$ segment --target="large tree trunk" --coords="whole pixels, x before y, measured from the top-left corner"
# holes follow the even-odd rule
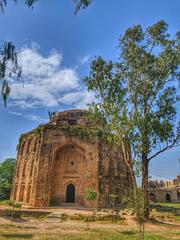
[[[137,186],[136,179],[133,168],[133,162],[131,156],[131,152],[130,145],[126,143],[124,142],[126,141],[122,141],[122,147],[123,157],[126,165],[128,169],[129,175],[130,173],[132,192],[132,196],[134,199],[134,203],[136,200],[136,194]]]
[[[145,153],[143,153],[142,156],[142,196],[143,194],[142,199],[143,209],[144,213],[144,217],[147,218],[149,217],[149,206],[148,189],[148,165],[149,163],[147,158],[147,154]]]

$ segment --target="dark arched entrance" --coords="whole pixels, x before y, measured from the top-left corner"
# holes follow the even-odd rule
[[[155,202],[156,200],[155,194],[154,193],[150,193],[150,197],[149,197],[151,202]]]
[[[171,202],[171,195],[168,193],[166,193],[166,202]]]
[[[71,182],[68,186],[67,184],[66,193],[66,203],[74,203],[75,201],[75,187]]]

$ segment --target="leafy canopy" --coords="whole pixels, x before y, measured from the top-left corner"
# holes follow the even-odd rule
[[[7,158],[4,162],[0,164],[0,187],[7,187],[7,188],[11,187],[12,183],[13,177],[14,172],[15,164],[16,159],[12,158]]]
[[[117,62],[107,61],[101,57],[97,57],[91,64],[89,76],[85,77],[84,81],[90,91],[94,91],[96,96],[96,103],[92,104],[90,110],[96,114],[97,118],[105,119],[107,123],[104,127],[107,131],[115,133],[112,140],[118,143],[123,140],[129,144],[131,149],[132,157],[135,162],[142,159],[142,153],[146,153],[149,160],[178,143],[180,135],[176,111],[176,107],[178,100],[178,90],[180,55],[180,35],[178,32],[173,40],[167,32],[169,26],[164,21],[160,21],[144,30],[140,25],[131,26],[119,39],[119,59]]]

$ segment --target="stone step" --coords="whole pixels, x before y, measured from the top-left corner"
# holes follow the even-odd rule
[[[64,207],[79,207],[81,205],[78,203],[61,203],[61,205],[59,206]]]
[[[58,216],[57,214],[55,215],[56,214],[47,216],[47,219],[61,219],[62,217],[63,216],[59,214]]]
[[[48,219],[52,218],[57,219],[55,218],[61,219],[62,217],[62,215],[58,214],[60,215],[51,215],[47,216]]]
[[[48,220],[47,218],[46,223],[60,223],[62,221],[60,219],[56,220]]]

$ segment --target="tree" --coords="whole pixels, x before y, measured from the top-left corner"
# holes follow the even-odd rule
[[[85,192],[85,199],[91,202],[96,200],[97,196],[97,193],[91,189],[90,188],[86,188],[84,194]],[[89,215],[87,219],[87,229],[89,229],[90,214],[90,208],[89,211]]]
[[[11,90],[9,85],[8,80],[17,79],[21,78],[21,74],[22,70],[20,66],[18,64],[17,52],[15,47],[11,42],[7,42],[0,45],[0,80],[2,83],[2,87],[1,91],[5,107],[6,107],[7,99],[10,93],[10,89]]]
[[[92,104],[90,110],[96,114],[97,118],[105,119],[106,123],[103,128],[107,131],[111,133],[114,142],[121,145],[124,155],[125,162],[129,168],[134,169],[136,163],[141,164],[142,176],[142,183],[143,207],[145,216],[148,217],[148,170],[149,162],[163,152],[179,144],[180,136],[180,129],[176,111],[176,105],[179,100],[177,96],[178,88],[178,82],[180,78],[179,70],[180,58],[180,33],[177,33],[173,40],[167,32],[168,26],[164,21],[160,21],[144,30],[140,25],[136,25],[126,30],[119,40],[119,59],[117,62],[107,61],[101,57],[97,57],[91,64],[89,76],[85,77],[84,81],[89,90],[95,92],[96,102]]]
[[[77,14],[77,12],[81,9],[86,9],[90,4],[92,0],[72,0],[75,5],[75,14]],[[27,6],[33,8],[35,3],[39,1],[40,0],[26,0],[24,1]],[[7,6],[8,0],[0,0],[0,7],[2,11],[3,13],[6,6]],[[19,0],[14,0],[15,3],[19,2],[17,1]]]
[[[16,210],[21,209],[21,203],[20,203],[13,201],[8,201],[8,204],[11,208],[11,225],[12,225],[16,211]]]
[[[3,189],[8,188],[8,189],[11,188],[12,184],[13,176],[14,172],[15,164],[16,159],[12,158],[7,158],[4,162],[0,164],[0,189],[1,195],[3,195],[4,197]]]

